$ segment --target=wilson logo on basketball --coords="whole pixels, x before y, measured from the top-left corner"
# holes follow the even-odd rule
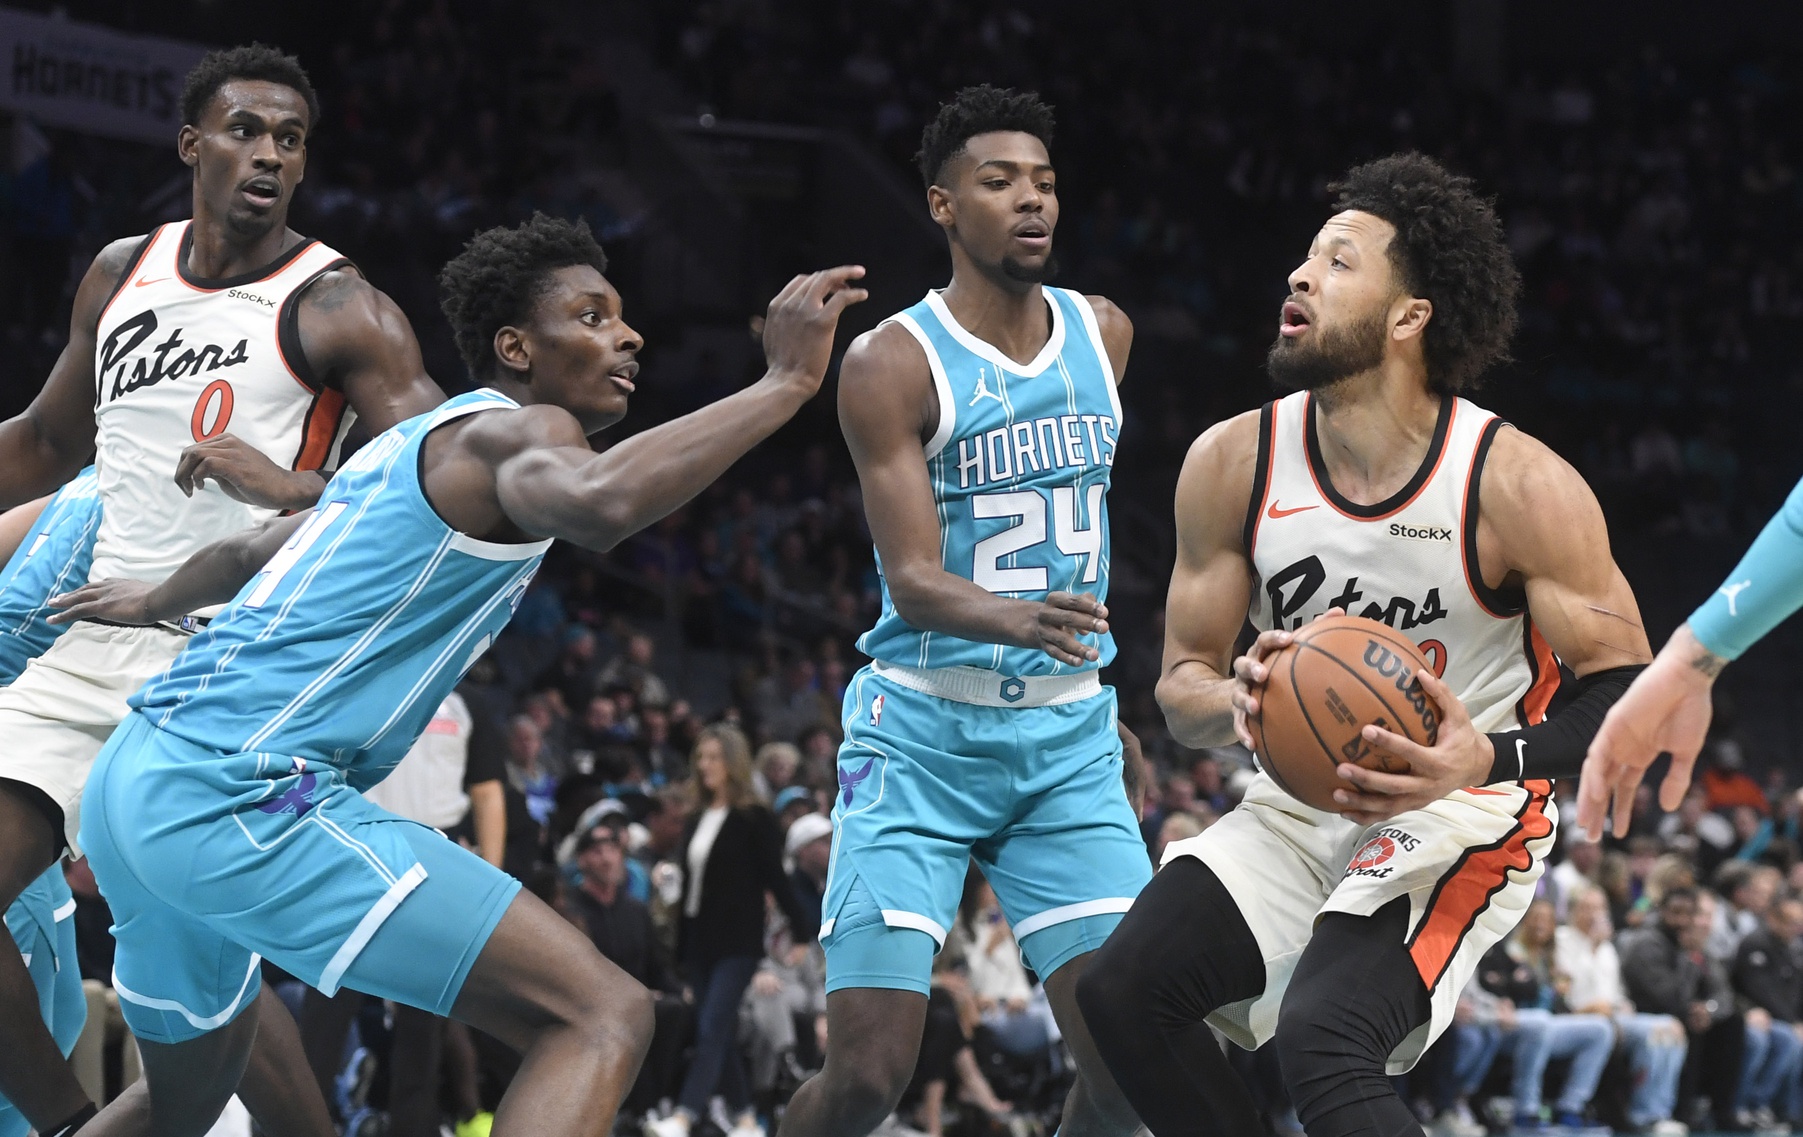
[[[1403,659],[1374,637],[1368,641],[1363,654],[1363,662],[1383,677],[1393,679],[1395,687],[1408,701],[1410,706],[1420,718],[1422,729],[1431,739],[1437,734],[1438,718],[1437,712],[1430,704],[1413,669],[1406,665]]]

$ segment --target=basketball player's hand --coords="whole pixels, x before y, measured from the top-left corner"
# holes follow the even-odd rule
[[[868,292],[849,283],[866,275],[863,266],[842,266],[796,277],[770,302],[760,333],[770,376],[802,385],[805,398],[817,392],[829,365],[838,318],[844,309],[867,298]]]
[[[113,623],[131,625],[147,625],[156,623],[156,618],[150,611],[150,602],[155,586],[145,582],[127,579],[110,579],[89,583],[71,592],[50,597],[50,604],[61,610],[50,616],[48,623],[63,625],[86,619],[100,619]]]
[[[257,506],[281,510],[304,509],[316,504],[325,480],[316,472],[290,470],[278,465],[264,453],[233,435],[223,434],[215,438],[189,446],[182,451],[174,476],[175,482],[185,495],[190,497],[210,480],[234,500]]]
[[[1494,762],[1494,748],[1487,736],[1475,728],[1464,705],[1445,683],[1428,671],[1420,671],[1417,678],[1425,692],[1438,706],[1441,718],[1435,745],[1426,748],[1390,731],[1367,724],[1361,735],[1376,751],[1407,763],[1408,773],[1392,774],[1347,763],[1338,765],[1338,774],[1357,789],[1336,789],[1333,795],[1343,817],[1368,826],[1428,805],[1457,790],[1486,782]]]
[[[1646,771],[1663,751],[1671,754],[1671,764],[1658,792],[1661,808],[1675,812],[1688,789],[1693,769],[1712,717],[1712,685],[1725,662],[1708,652],[1685,625],[1679,627],[1654,659],[1610,709],[1588,749],[1579,784],[1578,824],[1588,837],[1599,840],[1608,824],[1613,799],[1613,829],[1617,838],[1627,836],[1636,793]]]
[[[1077,666],[1099,659],[1099,650],[1080,641],[1077,637],[1084,634],[1103,634],[1108,631],[1107,610],[1093,595],[1053,591],[1034,613],[1031,637],[1041,649],[1061,663]]]
[[[1249,750],[1256,750],[1248,725],[1248,718],[1259,714],[1259,695],[1269,676],[1269,666],[1262,661],[1293,643],[1293,633],[1284,629],[1262,632],[1249,647],[1246,654],[1235,659],[1232,665],[1233,685],[1232,702],[1234,714],[1234,729],[1241,743]],[[1332,607],[1315,619],[1346,614],[1342,607]]]
[[[1233,684],[1232,701],[1234,730],[1240,742],[1249,750],[1256,749],[1247,721],[1260,713],[1259,697],[1269,676],[1269,666],[1262,661],[1291,644],[1294,635],[1284,629],[1261,632],[1244,655],[1236,658],[1232,665]]]

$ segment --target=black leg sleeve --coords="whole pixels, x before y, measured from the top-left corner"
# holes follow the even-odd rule
[[[1430,995],[1406,947],[1409,902],[1406,897],[1391,902],[1370,918],[1331,912],[1322,918],[1291,979],[1282,1004],[1276,1036],[1285,1081],[1308,1137],[1420,1137],[1421,1125],[1393,1088],[1384,1070],[1389,1054],[1431,1015]]]
[[[1157,874],[1078,981],[1077,998],[1086,1023],[1111,1073],[1147,1127],[1158,1137],[1261,1137],[1264,1128],[1248,1091],[1203,1020],[1218,1007],[1258,996],[1264,990],[1265,966],[1260,949],[1232,897],[1212,871],[1195,857],[1174,860]]]

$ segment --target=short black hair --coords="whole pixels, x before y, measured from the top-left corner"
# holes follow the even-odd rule
[[[1052,108],[1041,101],[1038,94],[984,84],[960,89],[938,112],[924,130],[916,160],[926,186],[935,185],[945,164],[962,151],[970,138],[990,132],[1016,131],[1035,135],[1050,151],[1055,129],[1055,118]]]
[[[301,94],[308,108],[308,129],[319,123],[320,111],[317,95],[308,75],[296,56],[284,54],[277,48],[254,42],[250,44],[215,50],[205,55],[187,75],[182,95],[181,106],[184,124],[196,124],[215,94],[229,81],[240,79],[268,81],[289,87]]]
[[[1397,230],[1388,254],[1400,286],[1410,294],[1433,303],[1433,315],[1424,334],[1423,347],[1430,388],[1445,395],[1473,387],[1489,367],[1509,361],[1509,344],[1516,328],[1520,277],[1491,202],[1475,193],[1471,178],[1453,174],[1432,158],[1413,152],[1380,159],[1352,168],[1342,179],[1328,186],[1336,211],[1357,210],[1382,218]]]
[[[536,212],[529,220],[515,227],[497,227],[476,234],[459,255],[446,264],[439,274],[440,304],[452,330],[457,348],[475,380],[483,381],[492,374],[495,361],[493,342],[499,328],[523,323],[546,288],[552,273],[568,266],[590,265],[602,274],[606,272],[607,258],[583,219],[573,222]]]

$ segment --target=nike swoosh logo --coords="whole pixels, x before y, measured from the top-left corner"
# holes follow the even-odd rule
[[[1289,509],[1280,509],[1277,502],[1273,501],[1267,512],[1267,516],[1274,520],[1316,508],[1316,505],[1311,505]]]
[[[166,281],[171,278],[158,278],[154,279],[139,279],[134,282],[134,287],[143,287],[159,283]]]

